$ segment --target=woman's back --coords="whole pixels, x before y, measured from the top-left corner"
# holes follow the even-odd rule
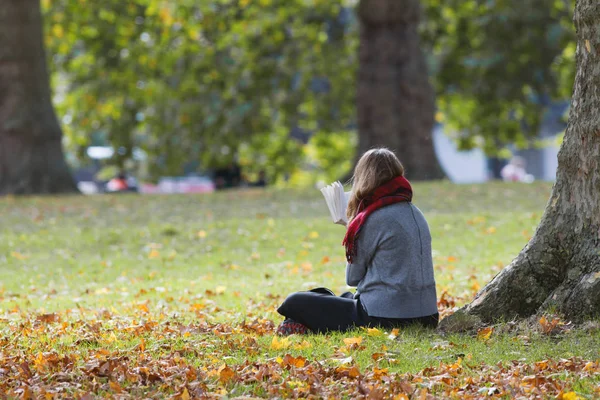
[[[421,211],[409,202],[401,202],[381,208],[371,214],[358,235],[356,255],[352,263],[347,265],[347,283],[352,286],[357,286],[361,301],[370,316],[389,318],[412,318],[437,313],[437,305],[431,248],[431,237],[428,225]]]

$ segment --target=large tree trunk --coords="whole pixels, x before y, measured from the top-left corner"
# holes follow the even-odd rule
[[[77,190],[64,159],[61,142],[62,133],[52,106],[47,67],[43,45],[42,22],[39,0],[0,0],[0,194],[23,194],[73,192]]]
[[[524,317],[547,310],[562,312],[568,318],[578,321],[600,314],[600,4],[595,0],[578,0],[574,18],[578,36],[577,59],[577,69],[568,127],[558,156],[559,162],[556,182],[541,222],[533,238],[512,263],[503,270],[486,286],[482,289],[471,303],[449,318],[448,324],[463,317],[473,316],[486,322],[502,318]]]
[[[358,156],[373,147],[386,146],[395,152],[405,166],[409,179],[420,180],[440,179],[444,177],[433,148],[432,133],[434,122],[434,92],[429,82],[426,62],[420,47],[418,29],[421,13],[419,0],[361,0],[358,7],[358,15],[360,22],[359,70],[358,77],[357,106],[359,139]]]

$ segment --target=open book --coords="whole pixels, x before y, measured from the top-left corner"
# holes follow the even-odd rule
[[[338,181],[322,188],[321,191],[324,196],[331,215],[332,219],[335,224],[340,224],[346,226],[348,221],[346,216],[347,204],[351,192],[344,192],[344,186]]]

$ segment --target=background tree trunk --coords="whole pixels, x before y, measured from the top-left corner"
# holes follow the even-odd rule
[[[0,0],[0,194],[23,194],[73,192],[77,190],[64,159],[61,142],[62,134],[51,101],[48,73],[43,45],[42,22],[39,0]]]
[[[373,147],[384,146],[396,152],[406,169],[408,178],[415,180],[443,179],[444,175],[434,152],[432,137],[435,107],[433,89],[429,82],[426,62],[420,47],[418,29],[421,13],[419,0],[361,0],[358,7],[358,15],[360,23],[359,70],[358,74],[357,113],[359,135],[358,156]]]
[[[444,325],[465,316],[474,316],[486,322],[501,318],[525,317],[546,310],[561,312],[567,317],[576,321],[600,314],[600,4],[595,0],[578,0],[574,18],[578,36],[577,59],[577,69],[568,127],[558,156],[559,162],[556,182],[541,222],[534,236],[517,258],[482,289],[471,303],[449,318]]]

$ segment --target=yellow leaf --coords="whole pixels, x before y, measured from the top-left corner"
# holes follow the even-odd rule
[[[271,343],[270,348],[270,349],[274,350],[285,349],[289,347],[290,345],[289,338],[285,337],[285,338],[280,339],[276,336],[274,336]]]
[[[481,341],[485,341],[489,340],[493,332],[493,327],[488,327],[478,330],[477,337],[477,339]]]
[[[160,252],[158,250],[154,249],[152,249],[148,256],[149,259],[154,259],[160,257]]]
[[[309,342],[305,340],[301,341],[303,342],[294,345],[293,348],[293,349],[297,350],[301,350],[309,348],[313,347],[311,346],[313,345]]]
[[[492,226],[487,229],[486,233],[491,234],[492,234],[496,233],[497,229],[496,228]]]
[[[571,392],[563,393],[561,392],[557,397],[557,399],[562,400],[576,400],[581,398],[574,392],[572,390]]]
[[[52,32],[55,37],[60,38],[64,37],[64,30],[62,26],[60,25],[54,25],[52,28]]]
[[[198,238],[202,238],[202,239],[206,238],[207,234],[206,231],[202,230],[201,230],[197,232],[197,236]]]
[[[160,10],[159,15],[163,23],[168,26],[172,25],[173,21],[173,18],[169,9],[165,7]]]
[[[367,334],[370,336],[380,336],[383,332],[376,328],[367,328]]]
[[[363,338],[359,336],[360,337],[356,337],[344,338],[343,341],[346,345],[351,345],[356,344],[358,345],[362,343]]]
[[[219,295],[224,293],[225,292],[227,288],[224,286],[217,286],[215,290],[215,293]]]
[[[319,233],[315,231],[313,231],[309,233],[309,238],[311,239],[315,239],[319,238]]]
[[[180,399],[183,400],[189,400],[190,398],[189,392],[188,392],[187,388],[184,388],[184,389],[181,395],[180,394]]]

